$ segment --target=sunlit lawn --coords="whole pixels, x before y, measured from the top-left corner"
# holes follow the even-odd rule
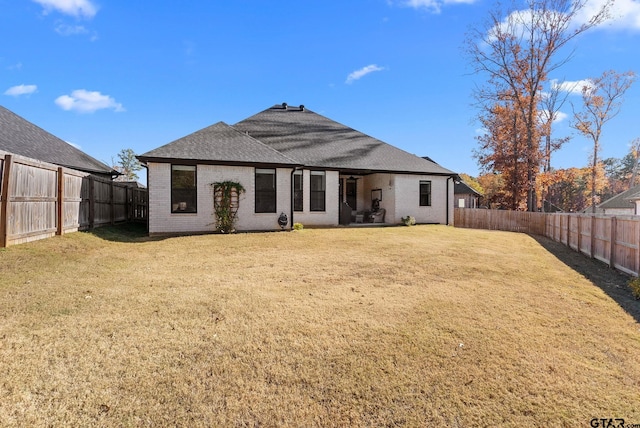
[[[193,236],[152,240],[140,236],[126,237],[127,229],[105,229],[94,234],[77,233],[0,250],[0,426],[428,426],[588,426],[591,418],[625,418],[627,424],[640,422],[640,324],[593,283],[548,252],[535,239],[522,234],[456,229],[442,225],[399,228],[311,230],[280,233]]]

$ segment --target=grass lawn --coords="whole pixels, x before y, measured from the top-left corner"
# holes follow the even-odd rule
[[[72,234],[0,250],[0,426],[466,426],[588,426],[592,418],[624,418],[627,424],[640,423],[640,342],[639,303],[627,298],[622,306],[606,288],[628,296],[625,277],[576,254],[570,263],[562,247],[521,234],[458,229],[438,225],[398,228],[309,230],[286,233],[218,235],[149,239],[124,227]]]

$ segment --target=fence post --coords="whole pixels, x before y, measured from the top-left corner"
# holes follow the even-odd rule
[[[58,184],[57,192],[57,208],[56,212],[57,218],[57,226],[56,235],[64,235],[64,175],[63,168],[59,167],[57,171]]]
[[[615,248],[617,223],[617,219],[615,216],[611,218],[610,247],[609,267],[614,267],[615,263]]]
[[[636,219],[635,223],[636,231],[636,246],[637,244],[636,251],[636,265],[635,274],[636,276],[640,276],[640,223]]]
[[[89,220],[88,218],[89,225],[89,229],[93,229],[95,222],[95,185],[93,176],[89,176],[88,180],[89,182]]]
[[[1,189],[0,220],[0,247],[7,247],[8,222],[8,213],[9,199],[11,195],[9,187],[11,169],[12,169],[12,155],[5,155],[4,159],[3,172],[1,179]]]
[[[110,223],[112,226],[115,222],[115,214],[114,193],[114,185],[112,180],[110,183],[109,191],[110,195],[109,194],[110,204]]]
[[[577,216],[577,234],[578,232],[577,241],[577,251],[581,253],[582,247],[582,218],[580,214],[576,214]]]
[[[594,259],[595,249],[595,229],[596,221],[595,214],[591,214],[591,225],[590,238],[591,242],[590,247],[590,257]]]
[[[131,221],[132,219],[132,215],[131,208],[129,187],[125,187],[125,211],[126,221]]]

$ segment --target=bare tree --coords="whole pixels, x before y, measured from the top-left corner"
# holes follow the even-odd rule
[[[526,9],[502,11],[499,7],[490,14],[484,27],[473,29],[469,35],[465,45],[467,54],[475,71],[489,76],[488,84],[477,90],[476,99],[494,104],[498,97],[508,92],[513,98],[513,102],[526,127],[525,144],[527,151],[526,171],[527,175],[527,210],[536,211],[535,189],[536,179],[540,166],[539,115],[540,92],[550,73],[556,70],[568,61],[571,55],[558,58],[560,50],[570,41],[579,35],[607,19],[612,0],[606,0],[601,8],[587,22],[578,22],[587,0],[525,0]]]
[[[576,112],[574,109],[574,119],[571,126],[588,139],[593,142],[593,151],[591,157],[591,195],[592,213],[596,208],[596,178],[598,162],[598,156],[600,149],[600,139],[603,126],[617,115],[621,108],[624,94],[635,80],[635,74],[631,71],[619,74],[611,70],[603,73],[600,77],[590,80],[588,84],[583,85],[581,90],[583,103],[583,110]]]
[[[540,117],[542,129],[542,133],[544,138],[543,159],[543,171],[548,173],[551,169],[551,154],[555,151],[560,149],[565,143],[569,141],[571,137],[553,138],[553,123],[559,119],[560,111],[571,92],[563,90],[563,82],[558,83],[557,81],[553,80],[548,90],[542,94],[540,104],[541,108],[540,113]]]
[[[563,82],[559,83],[555,80],[552,80],[547,91],[541,94],[540,101],[540,112],[541,130],[544,143],[542,150],[543,165],[542,169],[545,174],[551,173],[551,155],[554,151],[558,150],[567,142],[571,139],[571,137],[553,138],[553,125],[555,121],[559,119],[560,111],[571,92],[563,90]],[[542,204],[542,210],[545,211],[545,199],[547,199],[548,187],[543,184],[540,188],[543,199]]]

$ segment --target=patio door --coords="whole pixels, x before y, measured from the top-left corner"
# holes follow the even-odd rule
[[[354,178],[349,178],[345,180],[346,182],[346,201],[353,211],[357,211],[357,180]]]

